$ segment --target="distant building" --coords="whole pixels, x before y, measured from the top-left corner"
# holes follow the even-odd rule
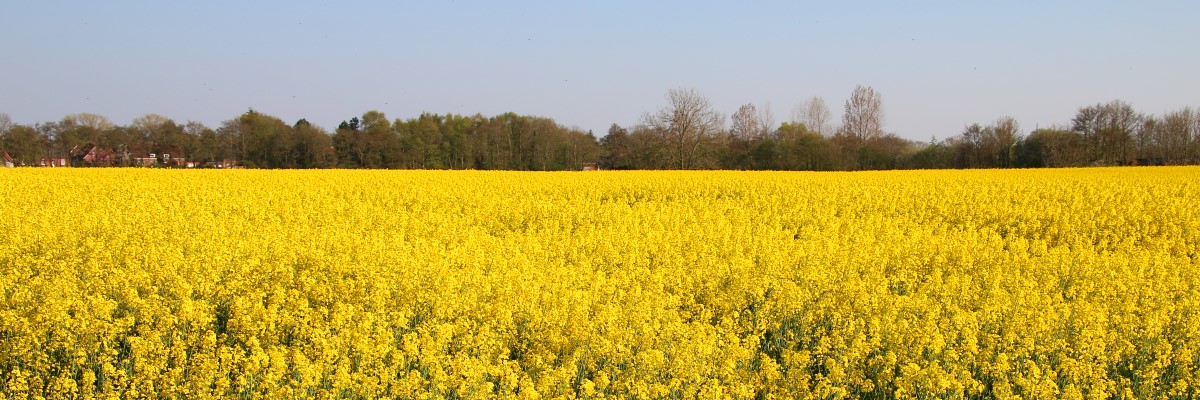
[[[38,161],[37,165],[44,167],[68,167],[70,166],[68,158],[43,158]]]
[[[198,165],[199,167],[206,168],[214,168],[223,169],[238,168],[237,160],[229,159],[224,159],[221,161],[212,161],[203,163]]]
[[[102,148],[94,144],[91,144],[84,148],[76,146],[70,151],[71,164],[74,166],[112,166],[116,158],[116,152],[110,149]]]
[[[581,167],[581,171],[598,171],[599,169],[597,163],[582,163]]]
[[[132,157],[132,165],[137,166],[147,167],[158,166],[158,158],[156,153],[148,153],[138,156]]]
[[[163,163],[169,166],[178,167],[189,167],[189,162],[184,157],[180,156],[175,156],[173,157],[169,154],[164,154]]]

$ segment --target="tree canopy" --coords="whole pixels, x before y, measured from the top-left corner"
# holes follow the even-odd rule
[[[373,110],[349,117],[331,132],[304,119],[289,124],[279,118],[251,109],[212,128],[191,120],[182,124],[162,115],[146,114],[121,127],[101,115],[82,113],[66,115],[60,120],[29,125],[13,123],[11,116],[0,112],[0,148],[18,165],[30,166],[65,159],[78,166],[241,166],[255,168],[334,168],[572,170],[597,162],[602,169],[857,170],[932,168],[1021,168],[1114,165],[1167,165],[1200,163],[1200,111],[1187,107],[1157,115],[1140,113],[1128,103],[1118,100],[1081,107],[1068,124],[1038,128],[1026,133],[1015,118],[1003,116],[989,123],[968,123],[960,133],[942,140],[910,141],[885,130],[883,96],[870,86],[858,85],[846,102],[839,127],[821,97],[810,97],[794,110],[791,120],[776,125],[768,107],[744,103],[727,118],[699,91],[683,88],[668,90],[662,108],[643,114],[638,123],[627,127],[614,123],[600,139],[589,131],[566,127],[549,118],[509,112],[493,116],[423,113],[414,117],[389,120],[383,111]]]

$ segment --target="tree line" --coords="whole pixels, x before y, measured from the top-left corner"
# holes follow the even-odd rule
[[[832,113],[820,97],[813,97],[795,109],[790,120],[775,125],[772,112],[747,103],[731,114],[729,126],[703,95],[693,90],[678,89],[667,92],[667,105],[656,112],[643,115],[639,123],[628,128],[614,124],[602,140],[601,166],[612,169],[683,169],[706,168],[758,170],[843,170],[1066,167],[1114,165],[1167,165],[1200,164],[1200,111],[1187,107],[1159,115],[1142,114],[1121,100],[1081,107],[1068,125],[1040,127],[1025,135],[1014,117],[1001,117],[990,123],[971,123],[960,133],[944,140],[912,141],[884,131],[882,96],[871,87],[859,85],[845,103],[840,126],[833,126]]]
[[[49,159],[69,160],[72,165],[83,166],[99,164],[85,158],[85,152],[93,148],[103,149],[111,155],[102,164],[110,166],[146,165],[143,160],[152,155],[152,164],[160,166],[183,166],[182,160],[191,161],[193,166],[218,165],[236,165],[251,168],[346,168],[568,170],[599,159],[601,148],[596,138],[589,132],[563,126],[548,118],[507,113],[491,117],[424,113],[416,118],[389,120],[383,112],[370,111],[343,122],[332,133],[303,119],[289,125],[279,118],[251,110],[212,129],[198,122],[177,123],[163,116],[152,114],[137,118],[128,126],[116,126],[102,116],[91,114],[71,114],[59,121],[27,125],[12,124],[7,115],[0,114],[0,148],[10,155],[16,165],[38,165]]]
[[[1200,111],[1187,107],[1157,115],[1143,114],[1121,100],[1081,107],[1068,124],[1034,129],[1026,135],[1013,117],[1001,117],[992,122],[970,124],[954,137],[926,142],[911,141],[885,131],[882,96],[871,87],[859,85],[845,103],[839,126],[835,125],[832,113],[821,97],[813,97],[798,107],[787,121],[777,124],[770,109],[745,103],[728,117],[714,108],[706,97],[692,89],[672,89],[666,95],[667,105],[643,115],[634,126],[612,125],[603,139],[577,128],[564,127],[549,118],[508,113],[490,117],[424,113],[414,118],[389,120],[383,112],[370,111],[342,122],[332,133],[303,119],[291,124],[252,109],[214,129],[192,120],[182,124],[152,113],[121,127],[96,114],[71,114],[58,121],[29,125],[13,124],[7,114],[0,113],[0,147],[16,165],[40,165],[48,159],[69,160],[72,165],[144,165],[149,156],[154,165],[181,166],[184,159],[197,166],[234,164],[252,168],[368,168],[419,169],[573,170],[594,163],[605,169],[858,170],[881,169],[980,168],[1018,168],[1117,165],[1171,165],[1200,163]],[[105,158],[85,155],[90,149],[104,149]]]

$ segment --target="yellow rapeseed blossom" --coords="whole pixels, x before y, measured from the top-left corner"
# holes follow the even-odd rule
[[[819,173],[791,172],[607,172],[585,173],[67,169],[0,169],[0,398],[554,398],[581,399],[669,398],[1195,398],[1200,396],[1200,167],[1035,170]]]

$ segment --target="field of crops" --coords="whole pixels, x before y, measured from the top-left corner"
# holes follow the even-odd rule
[[[1108,169],[835,173],[683,172],[520,173],[510,172],[0,169],[0,384],[4,398],[48,397],[501,398],[1194,398],[1200,395],[1200,167]]]

